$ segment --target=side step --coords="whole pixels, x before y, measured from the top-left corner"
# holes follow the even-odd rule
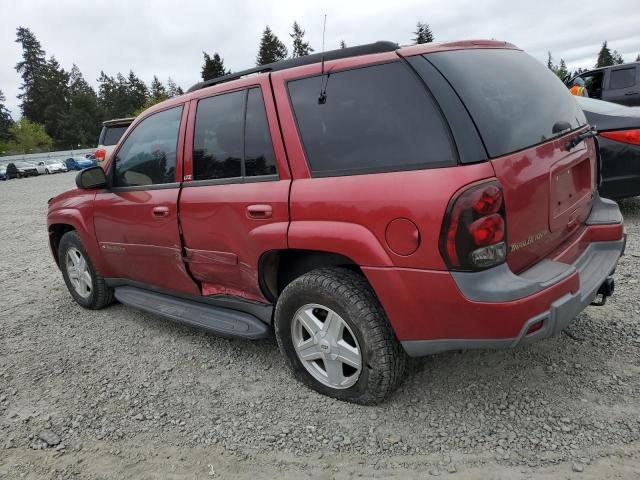
[[[251,339],[257,339],[269,336],[271,332],[271,328],[254,316],[246,313],[183,299],[164,294],[129,286],[115,287],[115,296],[117,300],[126,305],[163,316],[188,325],[204,329],[223,336]]]

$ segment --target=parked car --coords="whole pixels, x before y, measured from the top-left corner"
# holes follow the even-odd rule
[[[7,171],[6,173],[7,168],[6,165],[0,165],[0,180],[4,181],[8,180]]]
[[[621,199],[640,195],[640,107],[630,107],[583,97],[575,97],[578,103],[586,115],[588,122],[598,130],[598,143],[600,155],[601,175],[601,182],[599,186],[599,194],[606,198]]]
[[[51,174],[61,172],[66,172],[69,170],[65,164],[62,160],[52,159],[45,160],[39,161],[36,165],[39,174]]]
[[[64,162],[65,167],[69,170],[80,170],[91,167],[97,165],[96,160],[90,159],[83,157],[68,157]]]
[[[99,165],[103,165],[104,161],[108,160],[115,147],[120,139],[135,119],[135,117],[125,118],[115,119],[103,122],[103,127],[98,140],[98,147],[94,155]]]
[[[9,175],[9,178],[21,178],[38,175],[38,171],[35,165],[31,163],[27,162],[20,161],[7,164],[7,171]]]
[[[100,309],[114,300],[224,335],[253,339],[274,334],[296,377],[320,393],[352,402],[375,403],[389,395],[401,381],[407,357],[468,348],[510,348],[559,334],[590,303],[602,304],[613,291],[612,275],[625,244],[622,216],[616,202],[599,198],[596,191],[596,145],[584,115],[563,84],[542,64],[508,42],[465,41],[401,47],[387,41],[306,56],[248,70],[194,85],[187,94],[150,107],[135,120],[103,168],[86,169],[76,176],[77,188],[53,198],[49,203],[48,226],[51,250],[73,299],[85,308]]]
[[[599,68],[578,75],[566,81],[566,84],[571,87],[575,78],[579,77],[583,79],[589,95],[589,97],[615,103],[631,106],[640,106],[640,62],[630,63]]]

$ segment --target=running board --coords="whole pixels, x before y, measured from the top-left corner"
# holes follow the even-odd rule
[[[223,336],[251,339],[257,339],[269,336],[271,330],[269,326],[250,314],[229,309],[205,304],[143,289],[129,286],[115,287],[115,296],[117,300],[126,305],[163,316],[188,325],[204,329]]]

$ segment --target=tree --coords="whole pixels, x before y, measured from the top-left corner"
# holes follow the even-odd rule
[[[159,101],[167,100],[168,96],[167,90],[157,77],[158,76],[154,75],[151,85],[151,98]]]
[[[640,53],[639,53],[636,58],[635,60],[636,62],[640,62]]]
[[[264,65],[285,59],[289,55],[286,47],[271,30],[269,26],[266,26],[261,39],[258,54],[256,60],[256,65],[259,66]]]
[[[607,41],[604,41],[600,51],[598,54],[597,61],[595,67],[598,68],[603,67],[610,66],[614,64],[614,59],[612,55],[610,50],[607,45]]]
[[[347,46],[344,40],[341,40],[340,43],[340,49],[348,48],[347,47]]]
[[[429,25],[426,23],[418,22],[416,27],[416,31],[413,32],[415,36],[413,40],[415,44],[420,44],[432,42],[434,41],[434,36],[431,30]]]
[[[53,145],[53,140],[47,134],[43,125],[32,122],[23,116],[20,121],[16,122],[11,126],[9,131],[11,138],[7,145],[8,151],[18,153],[30,153],[46,151],[50,151]]]
[[[205,52],[203,52],[204,58],[204,63],[201,72],[202,79],[205,81],[220,77],[226,75],[230,73],[230,71],[226,70],[224,65],[224,61],[216,51],[212,58]]]
[[[21,75],[23,82],[20,88],[23,91],[18,96],[22,101],[21,106],[22,114],[28,118],[33,118],[37,117],[39,113],[36,101],[37,94],[34,90],[34,85],[46,63],[45,57],[45,53],[36,37],[28,28],[18,27],[15,41],[21,45],[22,49],[22,60],[16,64],[15,69]]]
[[[293,33],[290,34],[293,40],[293,49],[292,56],[293,58],[305,56],[309,54],[314,51],[310,46],[309,43],[304,41],[303,39],[305,32],[297,23],[298,22],[294,21],[293,26]]]
[[[614,65],[623,64],[624,62],[624,60],[621,54],[615,50],[614,50],[612,54],[613,62]]]
[[[555,68],[554,64],[553,63],[553,59],[552,55],[550,51],[548,51],[548,57],[547,64],[547,68],[553,71]]]
[[[569,74],[565,61],[561,58],[560,64],[557,68],[554,73],[562,80],[569,75]]]
[[[60,116],[59,123],[59,137],[56,142],[65,148],[79,144],[88,147],[96,144],[100,132],[103,113],[98,104],[98,98],[94,90],[83,77],[78,67],[74,64],[69,74],[68,90],[69,94],[69,103],[67,111]]]
[[[10,112],[5,106],[4,103],[6,99],[2,91],[0,89],[0,142],[7,142],[10,138],[10,127],[12,126],[13,122]]]
[[[181,87],[176,84],[172,79],[170,76],[168,79],[167,87],[167,91],[169,98],[175,97],[183,94],[184,93]]]

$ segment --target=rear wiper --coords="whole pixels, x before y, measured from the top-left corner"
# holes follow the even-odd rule
[[[572,150],[576,146],[580,143],[588,138],[594,137],[598,135],[598,131],[594,126],[588,130],[577,136],[572,139],[565,144],[565,149],[568,151]]]

